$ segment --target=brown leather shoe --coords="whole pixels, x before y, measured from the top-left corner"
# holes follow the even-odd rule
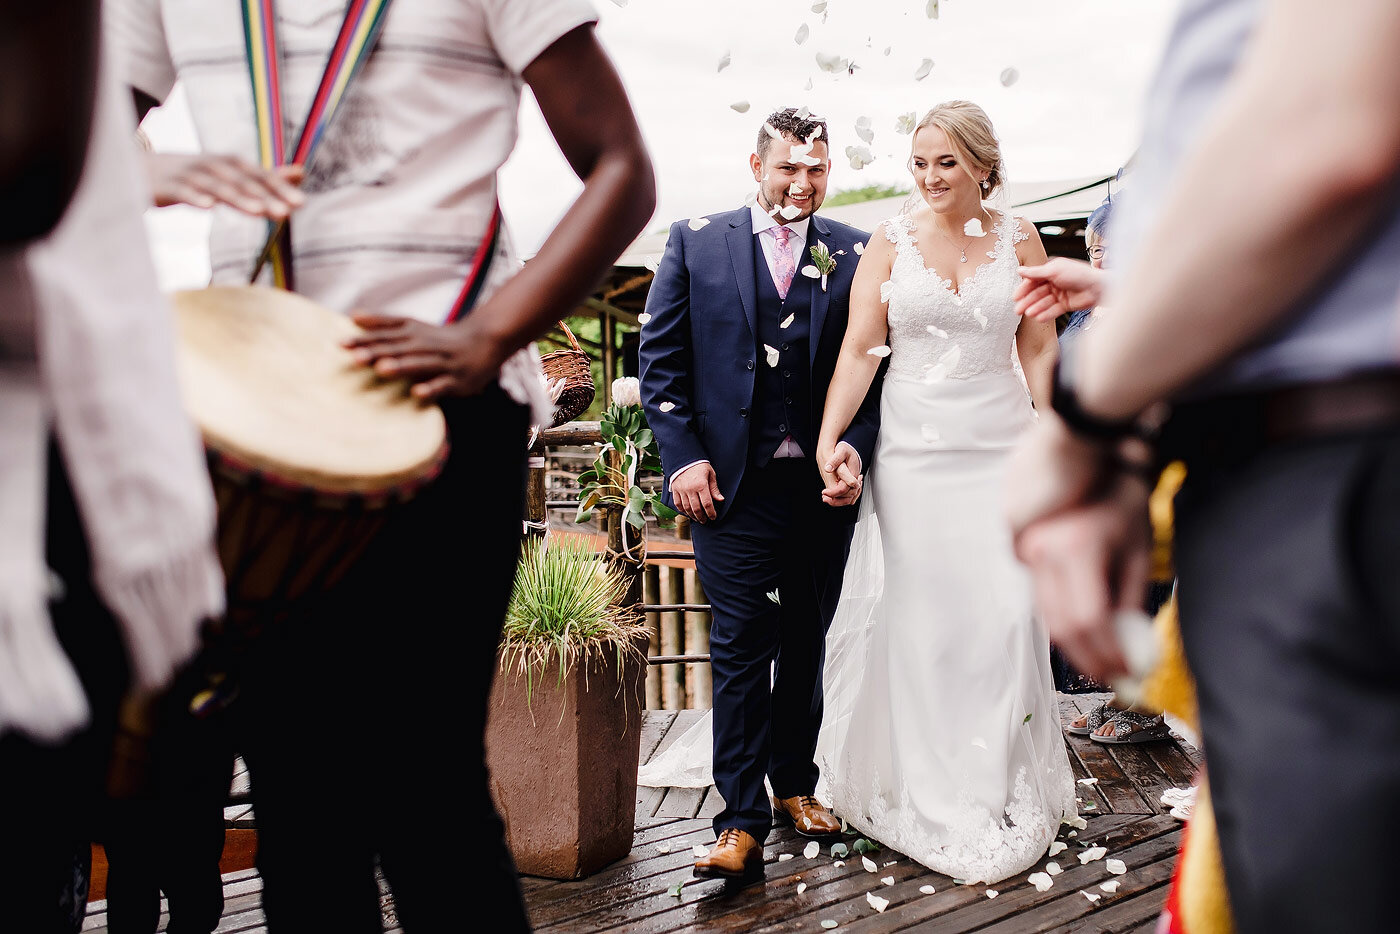
[[[764,874],[764,856],[763,847],[752,835],[736,828],[729,828],[722,831],[716,844],[708,855],[696,861],[694,865],[694,876],[702,878],[758,879]]]
[[[803,795],[783,799],[771,799],[774,810],[778,817],[792,823],[798,834],[806,837],[821,838],[841,834],[841,822],[812,795]]]

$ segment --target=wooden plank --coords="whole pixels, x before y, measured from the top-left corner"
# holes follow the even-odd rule
[[[1115,813],[1156,813],[1158,808],[1148,804],[1111,754],[1101,745],[1086,738],[1066,735],[1067,745],[1072,754],[1078,757],[1089,776],[1098,778],[1097,790],[1101,793],[1110,810]]]
[[[724,809],[725,801],[713,784],[708,789],[704,800],[695,817],[711,819],[718,815]]]
[[[668,789],[664,798],[655,812],[655,817],[695,818],[706,796],[707,788],[684,788],[674,787]]]
[[[1160,811],[1160,797],[1165,789],[1172,786],[1172,781],[1156,763],[1146,747],[1163,743],[1142,744],[1096,744],[1105,748],[1134,785],[1151,811]]]
[[[1146,751],[1167,776],[1174,787],[1186,787],[1194,783],[1199,767],[1177,742],[1145,744]]]
[[[638,786],[635,810],[635,819],[651,819],[655,817],[657,809],[664,798],[667,789],[647,786]]]
[[[1129,888],[1126,883],[1113,895],[1103,894],[1095,887],[1089,891],[1103,895],[1095,910],[1079,921],[1054,929],[1059,932],[1083,934],[1113,934],[1136,929],[1145,924],[1154,926],[1164,907],[1168,892],[1172,863],[1156,863],[1142,870],[1141,874],[1144,879],[1149,877],[1160,880],[1155,884],[1144,888],[1129,897]],[[1165,876],[1160,867],[1165,867]]]
[[[640,755],[639,762],[644,764],[650,760],[656,751],[657,747],[675,720],[676,711],[646,710],[644,714],[640,743]]]

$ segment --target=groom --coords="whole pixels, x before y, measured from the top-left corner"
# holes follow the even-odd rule
[[[824,403],[845,331],[852,279],[867,233],[814,214],[825,196],[830,166],[826,123],[789,109],[773,113],[757,134],[756,152],[748,158],[758,190],[754,206],[674,224],[648,298],[640,348],[642,397],[668,479],[667,500],[692,520],[697,569],[713,607],[711,650],[714,697],[713,777],[726,806],[714,819],[718,845],[695,865],[696,875],[752,879],[763,875],[763,847],[775,813],[807,837],[839,833],[840,824],[813,796],[819,771],[813,760],[822,711],[824,636],[836,608],[856,508],[833,508],[822,501],[823,479],[814,458]],[[878,428],[878,388],[866,401],[827,469],[844,475],[831,486],[857,493],[861,464],[869,462]],[[812,252],[820,243],[835,263],[821,279]],[[770,800],[763,783],[766,775],[777,798]]]

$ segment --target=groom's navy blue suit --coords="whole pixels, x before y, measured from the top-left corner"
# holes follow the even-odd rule
[[[677,471],[702,459],[711,462],[724,500],[716,502],[717,520],[692,526],[698,571],[713,608],[711,647],[714,695],[714,777],[727,807],[714,819],[717,830],[736,826],[763,842],[771,827],[771,811],[764,785],[765,773],[780,799],[812,793],[819,773],[813,759],[821,719],[824,637],[836,608],[856,507],[833,509],[820,500],[822,481],[814,459],[822,411],[846,327],[852,278],[859,259],[853,247],[869,237],[858,229],[813,215],[797,268],[811,264],[808,249],[820,241],[837,257],[826,287],[798,272],[783,300],[754,233],[751,211],[746,208],[713,217],[698,231],[681,221],[673,225],[648,298],[640,348],[642,401],[660,450],[668,486]],[[878,381],[844,438],[868,465],[878,429]],[[774,459],[773,455],[789,436],[806,456]],[[777,353],[772,365],[765,344]]]

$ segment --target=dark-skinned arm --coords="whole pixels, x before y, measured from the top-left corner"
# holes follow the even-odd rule
[[[655,207],[655,183],[650,159],[619,76],[595,37],[591,24],[567,32],[525,68],[523,74],[534,93],[549,129],[585,188],[536,255],[518,274],[458,323],[439,328],[397,317],[371,314],[355,315],[355,321],[368,332],[347,342],[362,363],[373,364],[380,375],[408,377],[418,398],[476,394],[490,382],[506,359],[551,326],[593,290],[603,273],[632,241],[650,217]]]
[[[0,247],[19,245],[49,233],[61,218],[81,176],[91,125],[98,69],[99,0],[36,3],[23,0],[0,0],[0,207]]]

